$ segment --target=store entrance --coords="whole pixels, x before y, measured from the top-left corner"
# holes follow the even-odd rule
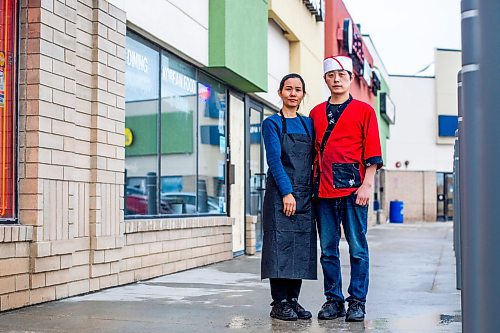
[[[256,217],[256,251],[261,251],[262,247],[262,209],[265,190],[264,157],[263,148],[263,143],[261,133],[261,125],[263,118],[263,114],[264,110],[262,105],[251,99],[247,98],[246,103],[246,140],[246,186],[246,215],[248,215]]]
[[[454,185],[453,173],[436,172],[437,182],[437,221],[448,221],[453,220],[454,213],[453,206],[453,183]]]

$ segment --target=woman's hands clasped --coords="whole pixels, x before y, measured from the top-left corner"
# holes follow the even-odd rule
[[[283,210],[284,214],[288,217],[294,214],[295,214],[296,208],[296,202],[294,197],[291,193],[283,197]]]

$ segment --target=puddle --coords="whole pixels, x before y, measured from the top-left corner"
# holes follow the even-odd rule
[[[462,321],[462,317],[461,314],[450,315],[442,314],[441,313],[440,318],[439,325],[447,325],[451,323],[460,322]]]
[[[246,318],[242,316],[236,316],[231,319],[231,320],[226,326],[226,328],[236,329],[240,329],[249,327],[249,320]]]
[[[461,314],[454,314],[450,315],[446,314],[423,314],[418,316],[389,319],[377,320],[372,322],[374,327],[372,328],[381,329],[379,328],[402,330],[406,330],[409,332],[434,332],[437,327],[441,327],[457,323],[461,323]]]

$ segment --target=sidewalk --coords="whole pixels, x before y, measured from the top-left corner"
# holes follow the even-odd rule
[[[260,281],[260,256],[245,256],[221,263],[87,295],[44,304],[0,314],[0,332],[93,332],[223,332],[454,332],[461,332],[460,293],[455,288],[455,260],[452,249],[452,223],[432,223],[428,224],[388,224],[371,228],[368,234],[371,254],[371,281],[367,305],[367,316],[364,323],[346,323],[341,319],[330,321],[318,321],[316,315],[324,300],[322,294],[322,279],[315,281],[304,281],[300,301],[303,306],[313,312],[313,319],[308,321],[282,322],[269,318],[270,298],[268,280]],[[341,243],[345,291],[348,284],[348,251],[346,242]],[[319,277],[322,270],[318,267]]]

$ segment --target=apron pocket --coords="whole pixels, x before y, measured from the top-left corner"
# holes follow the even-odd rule
[[[294,195],[296,202],[296,213],[298,214],[311,212],[311,202],[312,194],[310,189],[306,188],[305,190],[298,190],[294,191]]]
[[[359,163],[333,163],[332,165],[333,179],[335,188],[357,188],[361,186],[361,179],[359,169]]]

